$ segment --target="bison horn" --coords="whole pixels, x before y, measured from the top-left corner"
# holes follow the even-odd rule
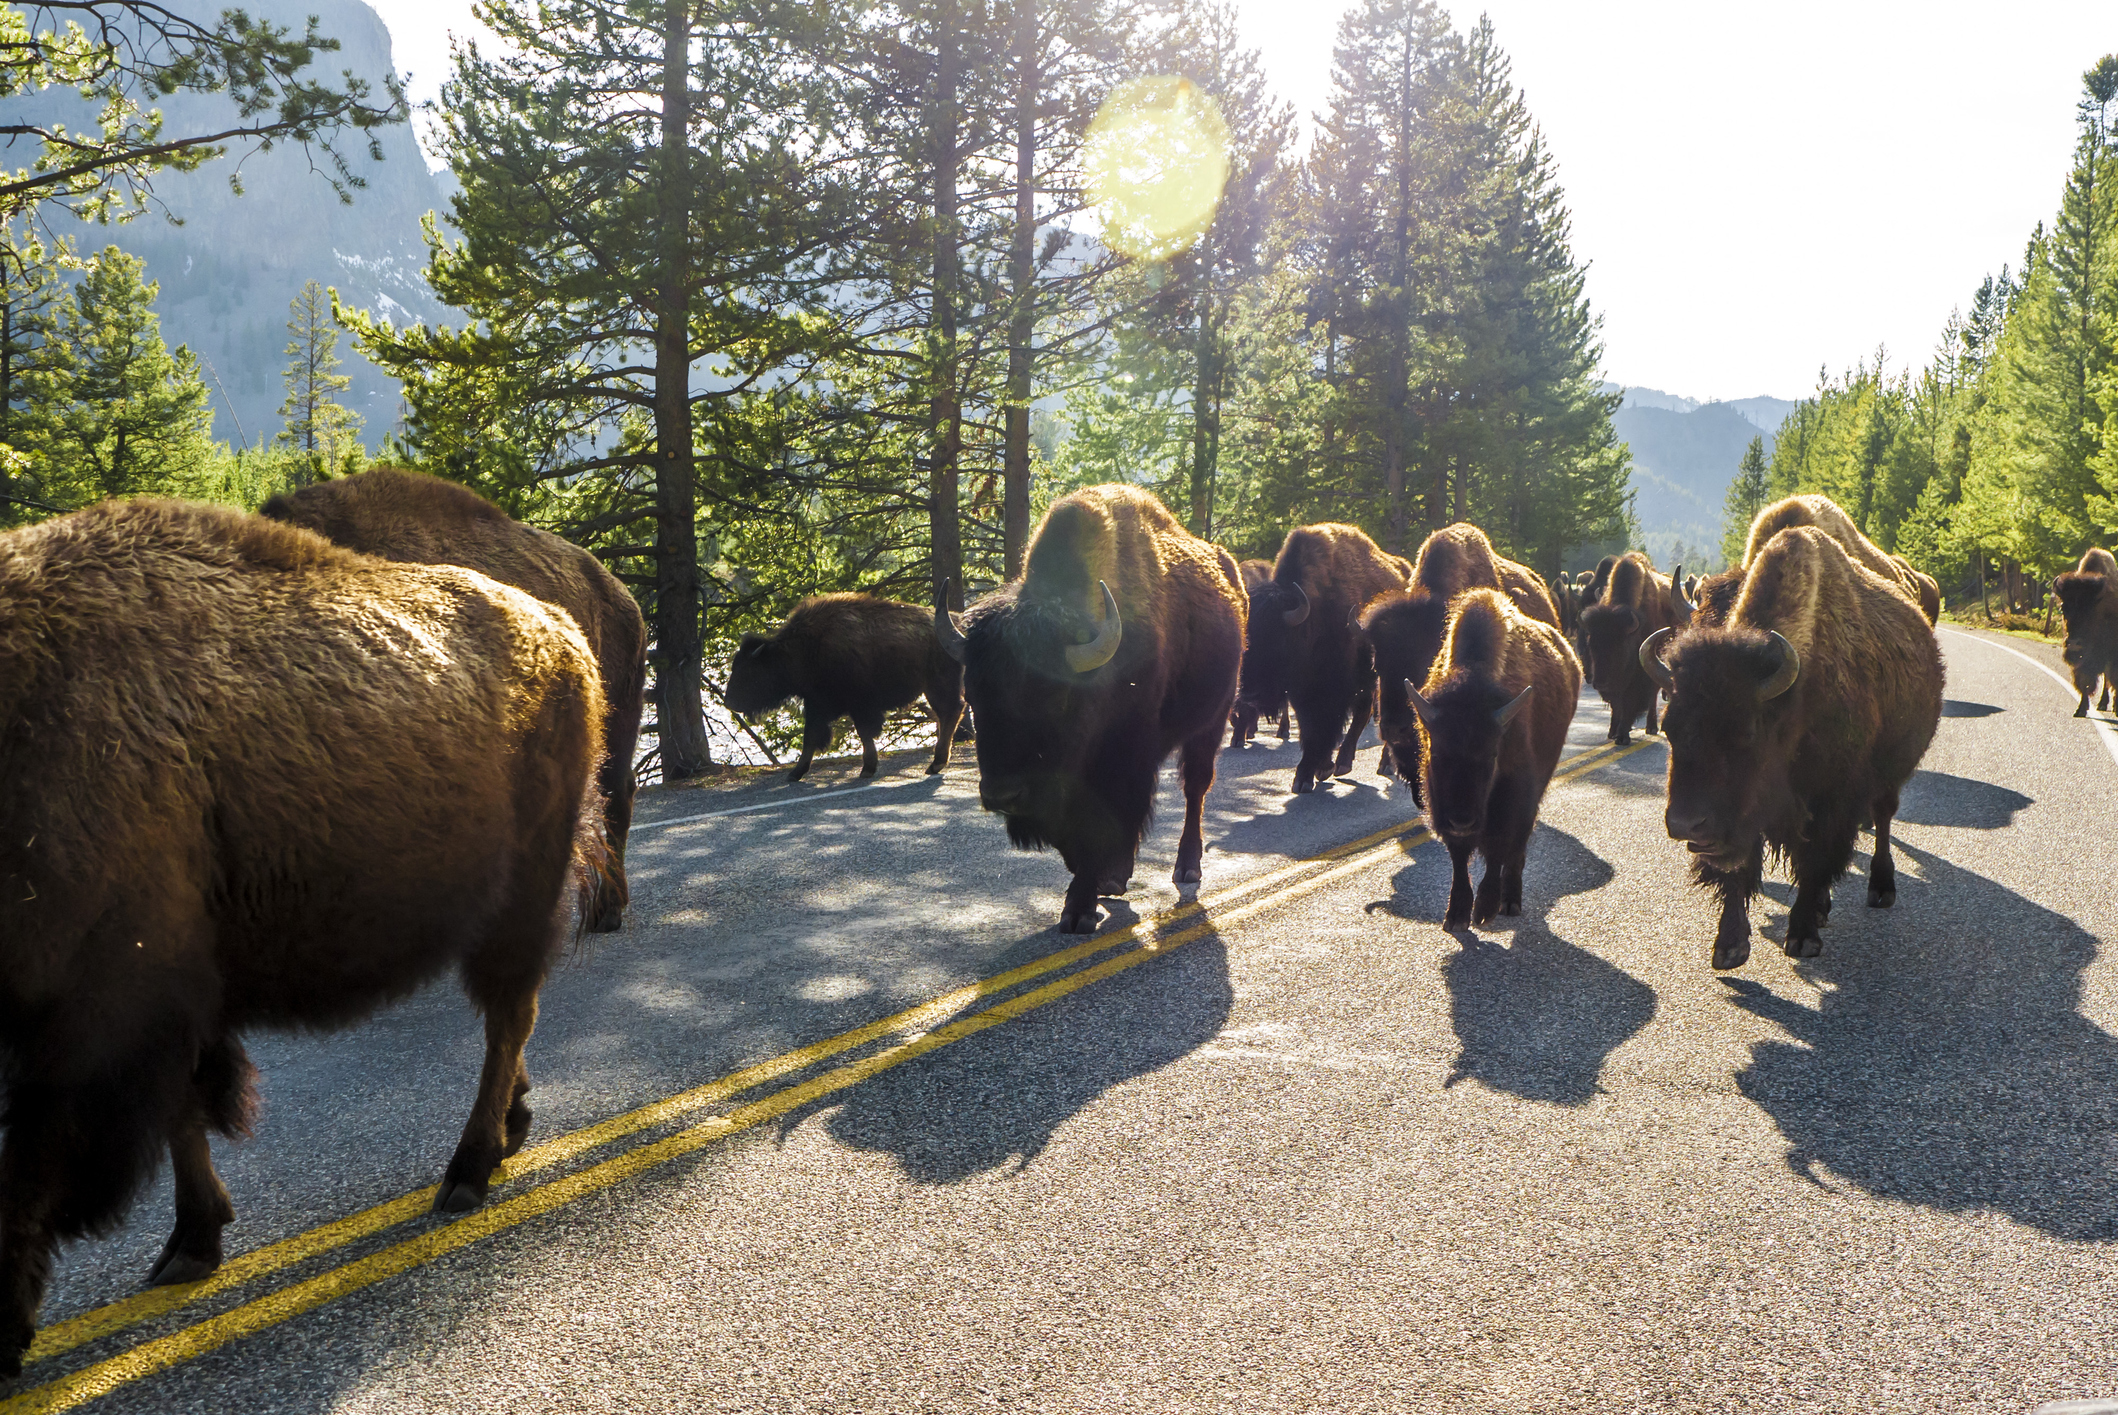
[[[934,612],[934,629],[939,646],[957,664],[967,663],[967,643],[956,615],[947,608],[948,599],[953,589],[953,580],[945,582]]]
[[[1673,628],[1659,628],[1642,642],[1637,653],[1641,667],[1665,694],[1673,691],[1673,679],[1670,671],[1659,656],[1660,646],[1676,632]]]
[[[1403,681],[1409,704],[1415,711],[1422,725],[1431,726],[1430,705],[1413,685],[1411,679],[1407,678]]]
[[[1677,628],[1688,627],[1693,617],[1696,607],[1682,579],[1680,566],[1678,575],[1672,577],[1671,588],[1671,610]]]
[[[1115,655],[1122,638],[1122,623],[1117,602],[1107,583],[1099,580],[1103,598],[1103,619],[1093,638],[1088,643],[1065,646],[1065,657],[1069,666],[1075,673],[1087,673],[1103,666]]]
[[[1513,699],[1494,713],[1495,721],[1503,731],[1528,703],[1534,689],[1534,683],[1527,686]]]
[[[1779,665],[1771,676],[1759,685],[1758,696],[1760,701],[1770,700],[1782,694],[1792,686],[1798,676],[1800,668],[1800,657],[1793,645],[1775,630],[1770,637],[1779,654]]]
[[[1297,607],[1282,612],[1283,622],[1289,626],[1296,626],[1305,622],[1309,615],[1311,607],[1309,600],[1299,583],[1295,582],[1288,587],[1293,589],[1299,602]]]

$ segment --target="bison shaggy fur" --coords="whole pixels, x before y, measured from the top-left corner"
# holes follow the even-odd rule
[[[1834,538],[1850,558],[1900,592],[1921,609],[1931,626],[1938,621],[1940,606],[1939,587],[1936,581],[1913,569],[1907,561],[1883,551],[1864,534],[1842,508],[1825,495],[1812,493],[1790,497],[1762,509],[1754,519],[1745,544],[1744,565],[1748,568],[1765,545],[1782,530],[1799,525],[1812,525]]]
[[[1497,914],[1520,915],[1526,851],[1544,794],[1559,759],[1578,699],[1582,675],[1574,652],[1559,629],[1523,614],[1507,595],[1491,588],[1467,591],[1453,600],[1444,650],[1422,687],[1403,680],[1398,685],[1424,727],[1424,748],[1418,760],[1430,822],[1450,852],[1453,871],[1445,928],[1483,925]],[[1474,849],[1487,863],[1474,899],[1467,866]]]
[[[1644,713],[1646,734],[1658,733],[1657,686],[1637,661],[1638,646],[1649,634],[1673,624],[1671,579],[1656,572],[1643,554],[1631,551],[1614,566],[1602,601],[1584,611],[1581,622],[1589,675],[1597,692],[1611,707],[1608,740],[1621,744],[1630,743],[1632,724]]]
[[[976,720],[981,803],[1005,818],[1010,841],[1019,848],[1056,847],[1071,874],[1059,925],[1063,932],[1093,932],[1099,916],[1098,897],[1124,891],[1151,812],[1158,767],[1176,750],[1187,809],[1173,878],[1180,885],[1202,879],[1203,799],[1212,785],[1216,754],[1233,701],[1243,652],[1246,603],[1236,562],[1225,551],[1189,534],[1152,495],[1133,487],[1105,484],[1055,501],[1030,542],[1024,576],[980,598],[957,622],[938,605],[935,631],[965,665],[965,693]]]
[[[2063,657],[2069,665],[2080,697],[2074,717],[2085,717],[2099,676],[2105,681],[2099,709],[2107,711],[2112,707],[2112,677],[2118,674],[2118,562],[2108,550],[2092,548],[2084,554],[2076,570],[2057,576],[2053,588],[2059,599],[2066,628]]]
[[[207,1133],[242,1134],[252,1113],[252,1071],[239,1037],[255,1027],[341,1028],[452,968],[485,1020],[487,1052],[470,1117],[436,1195],[437,1210],[472,1207],[530,1125],[523,1055],[544,978],[566,940],[565,895],[601,853],[592,791],[603,705],[597,660],[567,614],[465,568],[389,563],[340,548],[306,530],[217,507],[141,501],[106,504],[0,536],[0,1070],[7,1097],[0,1161],[0,1371],[19,1370],[57,1243],[116,1225],[168,1149],[174,1166],[176,1225],[150,1280],[193,1281],[216,1268],[232,1205],[210,1162]]]
[[[619,929],[629,895],[623,862],[637,787],[635,756],[644,709],[646,681],[646,625],[633,596],[593,554],[559,536],[515,520],[465,486],[401,469],[383,468],[275,496],[262,507],[260,514],[314,531],[340,546],[394,562],[461,565],[570,613],[598,659],[605,704],[599,777],[612,868],[598,877],[587,923],[592,932]]]
[[[1943,676],[1939,644],[1919,608],[1896,585],[1855,562],[1833,536],[1817,526],[1799,526],[1777,533],[1750,562],[1740,599],[1723,627],[1693,627],[1674,639],[1663,663],[1661,639],[1644,645],[1641,661],[1669,693],[1666,832],[1691,850],[1695,882],[1717,893],[1721,908],[1713,956],[1715,968],[1737,968],[1750,951],[1749,903],[1759,892],[1766,846],[1791,862],[1797,890],[1783,948],[1792,957],[1815,957],[1822,951],[1819,926],[1830,911],[1830,889],[1848,867],[1861,825],[1872,823],[1876,838],[1867,896],[1871,908],[1894,904],[1895,886],[1889,836],[1900,793],[1932,739],[1941,713]]]
[[[804,599],[772,635],[745,634],[731,663],[725,701],[732,710],[748,715],[766,712],[793,696],[803,699],[802,754],[787,780],[799,782],[808,770],[815,751],[829,748],[836,719],[849,716],[863,744],[862,778],[875,775],[879,767],[876,743],[887,713],[924,695],[936,723],[936,746],[926,774],[944,770],[962,711],[962,669],[939,647],[930,611],[919,606],[861,593],[836,593]]]

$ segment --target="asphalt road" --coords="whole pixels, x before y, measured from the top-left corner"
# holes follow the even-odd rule
[[[1662,828],[1660,739],[1622,757],[1599,750],[1605,712],[1590,696],[1528,860],[1525,916],[1479,933],[1443,933],[1447,854],[1413,833],[1406,791],[1371,774],[1290,798],[1291,746],[1224,753],[1207,825],[1205,909],[1185,912],[1167,880],[1181,811],[1168,788],[1131,897],[1088,945],[1051,933],[1065,880],[1055,856],[1015,854],[977,804],[968,747],[939,782],[903,754],[880,785],[848,790],[839,764],[801,786],[648,793],[633,848],[634,916],[553,978],[532,1048],[533,1137],[483,1211],[451,1222],[422,1216],[466,1113],[481,1051],[477,1023],[453,991],[437,988],[345,1035],[256,1038],[266,1111],[254,1141],[216,1150],[238,1210],[224,1275],[195,1289],[139,1289],[171,1221],[166,1179],[115,1236],[64,1253],[35,1359],[0,1409],[131,1411],[1483,1411],[1792,1410],[2020,1412],[2043,1400],[2118,1394],[2118,733],[2076,720],[2042,645],[1946,632],[1949,710],[1899,819],[1899,904],[1889,913],[1862,908],[1865,856],[1841,887],[1820,960],[1782,957],[1783,883],[1753,915],[1766,936],[1740,972],[1708,968],[1714,916]]]

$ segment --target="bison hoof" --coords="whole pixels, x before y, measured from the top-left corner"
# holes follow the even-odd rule
[[[2088,714],[2088,708],[2085,703],[2077,707],[2078,708],[2073,715],[2076,718],[2085,718]]]
[[[165,1250],[164,1254],[147,1278],[148,1286],[169,1286],[187,1284],[202,1280],[214,1272],[220,1264],[217,1258],[211,1261],[196,1255]]]
[[[1063,911],[1059,924],[1059,931],[1064,934],[1091,934],[1095,932],[1101,917],[1101,911],[1093,907],[1084,911]]]
[[[1896,892],[1893,885],[1886,887],[1871,885],[1868,891],[1867,900],[1868,906],[1872,908],[1890,908],[1894,906]]]
[[[455,1214],[468,1212],[480,1206],[486,1197],[487,1186],[474,1184],[467,1180],[446,1181],[438,1188],[433,1205],[433,1212]]]
[[[1611,740],[1617,745],[1622,747],[1631,745],[1631,737],[1630,732],[1618,735]]]
[[[1314,777],[1305,771],[1298,771],[1294,779],[1292,790],[1296,794],[1306,794],[1311,792],[1315,789],[1316,783]]]
[[[1122,897],[1131,886],[1132,881],[1128,875],[1108,876],[1099,881],[1097,892],[1099,897]]]
[[[1750,940],[1746,939],[1739,942],[1728,944],[1717,943],[1712,956],[1712,967],[1718,971],[1725,971],[1743,966],[1749,959],[1751,949]]]
[[[1172,875],[1173,883],[1179,885],[1201,883],[1203,879],[1203,871],[1198,863],[1179,864]]]
[[[930,776],[943,773],[944,767],[944,763],[938,762],[931,762],[925,770],[925,774]]]
[[[19,1335],[12,1332],[0,1338],[0,1381],[19,1377],[22,1371],[22,1357],[33,1336],[33,1330],[25,1328]]]
[[[598,905],[592,912],[587,927],[588,932],[599,934],[613,933],[622,930],[623,912],[622,906],[608,905]]]
[[[1814,930],[1798,935],[1790,934],[1782,947],[1787,956],[1798,959],[1814,958],[1820,956],[1823,950],[1822,938]]]

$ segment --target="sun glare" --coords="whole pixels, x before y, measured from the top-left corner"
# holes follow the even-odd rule
[[[1214,99],[1187,78],[1149,75],[1120,85],[1103,103],[1087,135],[1084,157],[1091,192],[1104,225],[1103,239],[1109,246],[1137,259],[1162,262],[1186,251],[1210,226],[1229,171],[1229,134]]]

